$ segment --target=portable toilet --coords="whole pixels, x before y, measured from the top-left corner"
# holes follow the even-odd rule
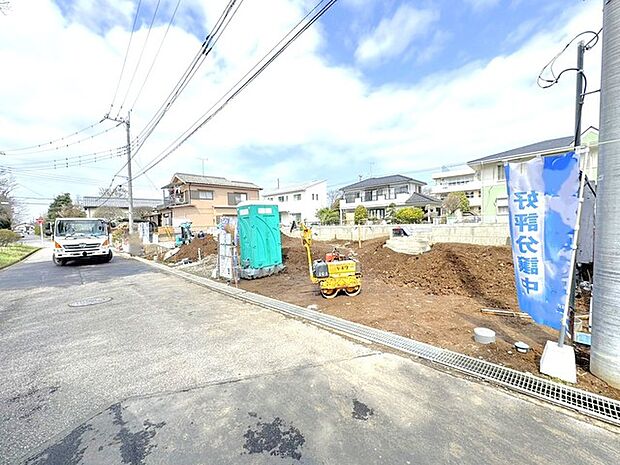
[[[252,279],[270,275],[283,270],[280,230],[280,220],[278,205],[269,201],[246,201],[237,205],[237,217],[238,237],[240,249],[240,277],[247,279]]]

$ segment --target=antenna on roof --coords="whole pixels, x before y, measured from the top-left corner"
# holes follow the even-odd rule
[[[202,176],[206,176],[205,175],[204,165],[205,161],[208,161],[208,158],[200,158],[198,159],[202,161]]]
[[[360,174],[358,176],[360,182],[362,179],[362,175]]]
[[[277,189],[280,189],[280,181],[278,177],[277,180]]]

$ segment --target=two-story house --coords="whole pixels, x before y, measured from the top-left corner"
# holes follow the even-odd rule
[[[422,194],[422,187],[427,183],[402,175],[391,175],[387,176],[369,178],[347,186],[342,189],[344,196],[340,203],[341,221],[345,224],[352,224],[354,220],[354,211],[359,204],[367,207],[369,219],[381,220],[385,218],[387,208],[392,204],[400,208],[407,206],[413,206],[422,208],[426,210],[430,207],[440,207],[441,203],[437,198]]]
[[[508,222],[508,205],[504,162],[523,162],[538,156],[546,156],[565,153],[574,149],[573,145],[574,137],[570,135],[565,137],[547,140],[512,149],[470,161],[468,165],[476,172],[476,179],[480,182],[481,196],[481,214],[484,222]],[[582,133],[581,141],[582,145],[589,146],[588,154],[582,159],[582,166],[589,179],[595,181],[597,177],[598,155],[598,129],[590,127]]]
[[[217,225],[222,217],[231,217],[236,216],[236,205],[246,200],[259,200],[260,187],[250,182],[232,181],[222,177],[197,175],[182,173],[175,173],[169,184],[163,187],[163,204],[157,208],[157,221],[159,226],[177,226],[181,223],[191,221],[193,230],[203,230]]]
[[[482,203],[481,192],[481,188],[482,184],[479,178],[479,173],[467,165],[456,169],[443,171],[432,175],[434,183],[430,190],[431,194],[442,201],[451,193],[456,192],[463,192],[469,201],[471,212],[477,215],[481,215],[481,207]]]
[[[294,221],[298,223],[303,222],[309,223],[318,221],[316,213],[319,209],[326,207],[328,202],[327,195],[327,181],[321,180],[293,186],[286,187],[267,192],[262,195],[263,199],[268,200],[277,204],[279,208],[280,216],[280,221],[282,224],[289,225]]]

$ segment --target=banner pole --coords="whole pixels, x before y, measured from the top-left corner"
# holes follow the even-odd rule
[[[585,172],[581,169],[581,165],[585,166],[585,161],[582,165],[581,161],[586,159],[589,152],[589,148],[579,150],[580,163],[580,175],[579,198],[574,234],[571,249],[571,262],[569,272],[569,282],[567,283],[568,287],[561,324],[560,334],[558,341],[558,347],[563,347],[566,335],[567,323],[570,307],[571,297],[574,292],[576,258],[578,239],[580,228],[580,222],[584,197],[583,193],[585,184]],[[586,157],[583,156],[585,152]]]

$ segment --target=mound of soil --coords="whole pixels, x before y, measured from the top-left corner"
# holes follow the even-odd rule
[[[433,245],[431,251],[420,255],[408,255],[395,252],[383,246],[384,240],[368,241],[360,251],[359,255],[364,275],[377,277],[385,283],[421,289],[428,295],[457,295],[471,297],[490,307],[517,309],[516,293],[511,248],[506,246],[493,247],[467,244],[441,243]]]
[[[187,244],[181,246],[179,251],[167,260],[168,263],[176,263],[185,259],[189,259],[192,261],[198,261],[198,250],[200,249],[201,253],[201,257],[205,257],[208,255],[212,255],[216,254],[218,245],[216,240],[210,235],[208,235],[203,238],[194,238],[191,243]]]
[[[356,257],[361,263],[364,277],[378,280],[388,285],[403,286],[421,290],[428,295],[455,295],[471,297],[481,302],[484,306],[517,310],[517,304],[511,248],[506,246],[494,247],[465,244],[445,243],[435,244],[429,252],[419,255],[409,255],[395,252],[385,247],[385,237],[364,242],[362,249],[358,249],[356,244],[348,242],[326,242],[314,241],[312,245],[313,258],[319,258],[332,251],[335,246],[343,253]],[[307,260],[301,240],[282,236],[283,260],[289,273],[307,272]]]

